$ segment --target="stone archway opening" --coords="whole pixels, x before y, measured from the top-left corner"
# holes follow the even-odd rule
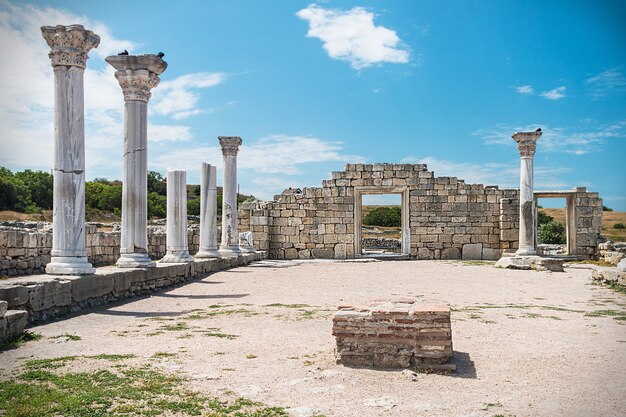
[[[354,238],[355,250],[355,256],[378,258],[408,258],[410,253],[409,204],[409,187],[379,186],[364,186],[355,188],[354,208],[355,218]],[[382,213],[386,216],[396,217],[399,211],[399,222],[392,226],[387,226],[380,224],[372,224],[371,220],[373,212]]]
[[[573,193],[567,192],[535,192],[534,196],[537,213],[536,217],[535,232],[538,254],[545,256],[559,256],[576,255],[576,214]],[[552,217],[551,222],[547,216]]]

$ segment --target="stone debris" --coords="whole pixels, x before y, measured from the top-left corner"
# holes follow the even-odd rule
[[[377,398],[367,399],[363,401],[363,404],[367,406],[381,408],[386,411],[390,410],[398,405],[397,401],[389,397],[381,397]]]
[[[21,335],[28,323],[28,312],[21,310],[9,310],[10,304],[6,301],[0,300],[0,343],[5,341],[14,339]]]
[[[545,258],[537,256],[504,256],[497,261],[495,265],[496,268],[526,270],[530,270],[558,272],[564,272],[564,268],[563,265],[566,259],[558,258]]]
[[[333,318],[333,333],[336,337],[337,349],[337,362],[349,366],[361,366],[377,368],[413,368],[435,370],[455,370],[455,365],[451,363],[453,354],[449,304],[443,301],[431,300],[400,299],[395,301],[375,301],[366,306],[341,306]]]
[[[307,407],[293,407],[295,408],[290,408],[286,410],[290,417],[312,417],[319,414],[320,410],[315,408]]]

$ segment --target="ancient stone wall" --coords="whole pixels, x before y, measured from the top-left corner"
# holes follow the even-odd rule
[[[269,202],[251,203],[239,212],[243,230],[248,227],[253,233],[254,246],[259,250],[267,250],[271,259],[337,258],[341,259],[359,256],[360,246],[361,196],[365,194],[401,194],[403,213],[403,251],[413,259],[498,259],[503,252],[514,252],[518,247],[519,225],[519,190],[467,183],[455,177],[437,177],[422,164],[346,164],[345,171],[333,172],[331,180],[324,180],[321,187],[304,188],[300,190],[287,190]],[[576,188],[575,199],[577,207],[576,254],[584,258],[595,257],[600,218],[596,206],[602,202],[595,193],[588,193],[582,188]]]
[[[50,253],[52,246],[52,236],[50,224],[40,223],[25,223],[15,222],[14,224],[20,227],[0,226],[0,276],[8,276],[27,275],[45,272],[45,266],[50,260]],[[89,261],[95,266],[114,265],[120,255],[120,231],[98,231],[97,226],[93,224],[86,224],[86,248]],[[156,260],[162,258],[166,251],[166,236],[164,226],[148,226],[149,257]],[[199,226],[191,225],[188,229],[188,242],[190,253],[196,253],[199,247]]]

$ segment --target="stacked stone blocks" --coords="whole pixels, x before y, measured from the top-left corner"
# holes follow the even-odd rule
[[[333,318],[333,334],[336,338],[337,348],[337,362],[351,366],[362,366],[378,368],[413,368],[445,370],[455,370],[455,365],[451,363],[453,351],[449,303],[437,300],[417,301],[413,299],[402,299],[393,301],[381,301],[373,302],[364,307],[352,306],[341,306]]]

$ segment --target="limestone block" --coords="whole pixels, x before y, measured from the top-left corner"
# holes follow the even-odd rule
[[[29,291],[29,308],[33,311],[40,311],[56,307],[71,305],[71,285],[70,281],[48,280],[28,287]]]
[[[28,312],[21,310],[9,310],[5,315],[6,325],[6,329],[5,336],[6,340],[10,340],[15,338],[22,334],[28,323]]]
[[[337,259],[346,259],[346,244],[344,243],[338,243],[340,244],[336,244],[334,250],[335,254],[334,258]]]
[[[0,317],[0,342],[5,341],[6,339],[6,335],[7,321],[5,317],[3,316],[4,317]]]
[[[453,248],[446,248],[441,251],[441,259],[460,259],[461,257],[461,253],[460,249],[456,247],[451,247]]]
[[[80,302],[92,298],[101,297],[111,293],[113,289],[113,278],[108,275],[87,275],[79,277],[71,276],[66,278],[71,284],[71,290],[72,300],[75,302]]]
[[[5,315],[8,309],[8,302],[3,300],[0,300],[0,318],[3,318]]]
[[[464,244],[462,248],[462,260],[478,260],[482,259],[482,243],[476,243],[472,244]]]
[[[8,308],[10,308],[23,305],[27,303],[29,297],[27,288],[23,286],[17,285],[12,285],[9,284],[5,285],[0,285],[0,299],[8,302]]]
[[[617,270],[620,272],[626,272],[626,258],[624,258],[620,260],[620,261],[617,265]]]
[[[498,260],[501,256],[502,254],[502,250],[500,249],[487,248],[483,248],[482,253],[482,259],[487,260]]]
[[[422,247],[418,249],[417,254],[417,258],[423,260],[429,260],[434,258],[434,254],[433,253],[430,249],[423,247]]]

